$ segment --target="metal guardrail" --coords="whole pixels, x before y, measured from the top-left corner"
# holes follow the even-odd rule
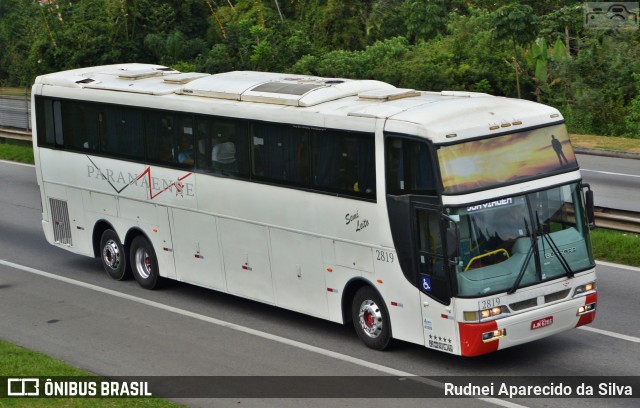
[[[596,222],[596,226],[599,227],[637,233],[640,233],[640,213],[634,212],[597,207],[595,212]],[[23,131],[14,129],[0,128],[0,144],[6,139],[21,141],[27,143],[31,143],[31,132]]]
[[[31,104],[30,99],[26,93],[25,96],[0,96],[0,127],[14,128],[29,131],[31,128]]]
[[[612,229],[629,232],[640,233],[640,213],[635,212],[602,208],[596,208],[595,215],[597,227]]]
[[[0,127],[0,144],[9,141],[16,141],[22,144],[27,144],[31,145],[32,139],[30,131],[21,130],[5,128]]]

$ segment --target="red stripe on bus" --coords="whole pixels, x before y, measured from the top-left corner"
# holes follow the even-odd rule
[[[496,340],[485,343],[482,340],[482,334],[499,329],[496,321],[490,321],[492,322],[470,324],[468,323],[459,323],[460,343],[462,356],[477,356],[490,353],[496,351],[498,348],[500,340]]]

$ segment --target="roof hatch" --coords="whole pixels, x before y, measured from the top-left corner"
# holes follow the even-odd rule
[[[322,103],[350,96],[355,96],[362,92],[380,89],[397,89],[392,86],[383,82],[368,80],[354,80],[330,78],[331,79],[298,75],[243,71],[226,73],[213,75],[195,80],[184,87],[180,92],[184,94],[198,96],[295,106],[312,106]]]
[[[420,96],[421,93],[412,89],[396,88],[390,89],[382,89],[362,92],[358,94],[358,98],[366,100],[385,101],[395,100],[404,98]]]
[[[257,86],[250,90],[256,92],[272,93],[276,94],[299,95],[303,95],[310,91],[314,90],[323,86],[318,84],[294,83],[288,82],[269,82]]]
[[[122,79],[129,80],[136,80],[153,77],[162,75],[163,73],[162,71],[155,69],[144,69],[140,70],[128,70],[118,73],[118,77]]]
[[[176,84],[185,84],[197,79],[204,77],[209,76],[209,74],[203,73],[190,72],[188,73],[183,73],[172,75],[168,75],[163,78],[165,83]]]

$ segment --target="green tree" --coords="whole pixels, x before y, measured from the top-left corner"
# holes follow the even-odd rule
[[[595,31],[591,36],[580,40],[580,51],[576,57],[561,64],[560,76],[565,84],[563,91],[550,93],[547,101],[559,107],[573,132],[609,135],[622,135],[627,133],[625,118],[630,116],[629,106],[639,93],[633,76],[640,71],[640,49],[630,40],[634,34],[622,32],[599,33]]]
[[[627,106],[627,112],[624,119],[625,125],[625,136],[636,138],[640,138],[640,74],[636,73],[632,74],[635,85],[636,95],[630,102]]]
[[[446,34],[450,13],[457,12],[466,12],[467,8],[464,2],[460,1],[434,0],[410,0],[405,2],[403,9],[403,16],[407,30],[408,37],[413,41],[422,41],[434,38]]]
[[[498,39],[506,41],[511,44],[513,54],[511,58],[511,63],[515,73],[516,83],[517,97],[521,99],[521,91],[520,78],[521,68],[518,59],[518,47],[529,43],[536,37],[538,20],[530,6],[516,3],[512,3],[499,8],[495,14],[495,34]]]
[[[364,0],[342,1],[344,0],[328,0],[322,14],[319,18],[316,24],[316,37],[319,41],[318,46],[332,49],[351,50],[362,49],[366,44],[366,31],[365,16],[367,7]]]

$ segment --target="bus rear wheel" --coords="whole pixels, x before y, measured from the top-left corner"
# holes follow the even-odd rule
[[[116,232],[111,229],[107,229],[102,234],[100,242],[100,255],[102,264],[105,271],[112,279],[120,281],[126,279],[130,276],[130,270],[126,254],[124,247],[120,241]]]
[[[355,329],[359,337],[368,347],[378,350],[384,350],[389,345],[391,338],[391,329],[389,316],[384,302],[379,294],[372,287],[366,286],[356,292],[352,305],[352,318]]]
[[[130,248],[130,257],[131,267],[134,277],[140,286],[146,289],[154,289],[158,287],[161,281],[156,254],[150,242],[144,236],[138,236],[133,239]]]

